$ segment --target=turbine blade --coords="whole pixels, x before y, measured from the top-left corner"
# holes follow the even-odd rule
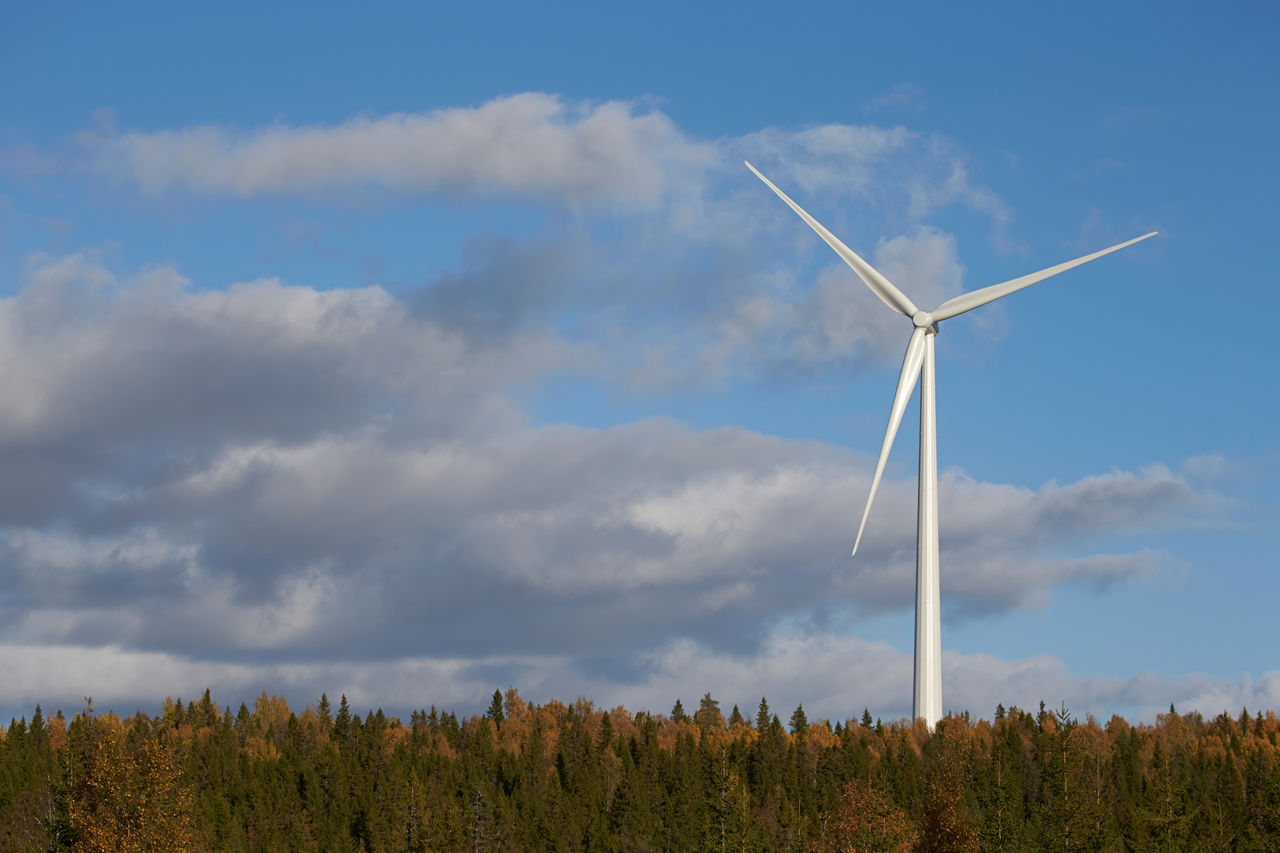
[[[925,328],[916,328],[909,340],[899,381],[896,389],[886,432],[871,485],[870,491],[853,550],[855,556],[867,521],[872,503],[879,485],[888,456],[911,394],[915,386],[922,367],[925,348]]]
[[[1093,253],[1046,269],[961,295],[946,301],[931,313],[933,320],[938,322],[974,309],[1014,292],[1070,269],[1153,236],[1159,232],[1151,232],[1144,235]]]
[[[801,217],[858,275],[870,289],[890,307],[908,317],[913,316],[918,310],[914,303],[874,268],[849,248],[749,163],[744,161],[748,168]]]

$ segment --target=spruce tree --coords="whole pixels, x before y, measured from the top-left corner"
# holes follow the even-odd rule
[[[808,727],[807,719],[803,709],[802,704],[799,704],[793,713],[790,720],[790,729],[793,734],[803,735],[807,731]]]
[[[715,728],[724,729],[724,720],[720,710],[718,701],[714,700],[708,691],[700,701],[699,709],[695,712],[694,721],[704,734]]]
[[[605,712],[602,716],[601,723],[597,737],[596,750],[602,752],[609,748],[613,739],[613,724],[609,713]]]
[[[341,745],[345,743],[350,736],[353,723],[347,698],[344,693],[340,697],[339,711],[334,721],[333,734],[337,742]]]
[[[499,727],[504,720],[503,703],[503,699],[500,689],[495,689],[490,705],[486,713],[486,717]]]

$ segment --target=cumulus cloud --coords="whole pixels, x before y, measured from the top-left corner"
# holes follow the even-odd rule
[[[687,137],[663,114],[627,103],[581,104],[534,93],[498,99],[475,108],[357,119],[332,127],[204,128],[146,133],[102,129],[86,143],[103,171],[148,190],[256,196],[372,189],[469,197],[530,196],[572,208],[603,205],[608,223],[584,215],[517,241],[477,234],[459,267],[400,297],[379,287],[318,289],[266,277],[203,290],[166,265],[120,276],[90,254],[35,258],[24,283],[0,309],[0,645],[19,700],[64,672],[60,695],[127,698],[214,687],[345,692],[381,702],[465,702],[506,680],[562,696],[588,692],[658,709],[698,679],[750,694],[797,695],[808,664],[854,653],[867,700],[832,692],[814,706],[828,716],[907,694],[899,652],[827,630],[912,606],[915,483],[886,481],[857,563],[843,559],[868,483],[868,459],[839,448],[729,428],[700,430],[660,417],[604,428],[529,424],[519,396],[572,370],[602,384],[686,385],[899,360],[908,329],[738,164],[744,154],[824,205],[833,191],[875,201],[862,217],[839,213],[828,222],[922,305],[958,294],[966,271],[953,237],[922,220],[943,205],[964,204],[1002,228],[1009,218],[997,198],[969,181],[963,157],[938,140],[904,129],[831,125],[706,142]],[[1109,585],[1161,570],[1165,554],[1114,544],[1202,509],[1214,499],[1188,480],[1187,472],[1155,467],[1028,489],[947,474],[942,485],[946,618],[1038,607],[1062,584]],[[866,225],[888,211],[889,230]],[[408,681],[434,692],[395,692]]]
[[[605,202],[646,206],[656,202],[675,175],[708,159],[707,145],[690,140],[662,112],[641,110],[628,102],[572,103],[544,93],[524,93],[497,98],[475,107],[442,109],[421,113],[358,117],[333,126],[294,126],[282,123],[245,132],[211,125],[87,138],[100,171],[135,183],[144,191],[155,195],[176,189],[245,196],[356,189],[367,186],[410,192],[436,192],[460,197],[524,194],[577,204]]]
[[[832,266],[828,249],[741,166],[744,158],[754,161],[855,248],[887,267],[922,304],[959,291],[964,269],[951,236],[928,224],[929,217],[950,206],[966,206],[1004,236],[1013,215],[993,191],[972,181],[966,157],[951,140],[903,128],[831,123],[795,129],[771,128],[714,141],[691,136],[660,110],[634,101],[583,102],[535,92],[500,97],[476,106],[407,114],[360,116],[335,125],[303,126],[282,123],[246,129],[210,125],[181,129],[121,130],[110,122],[82,135],[80,143],[97,172],[155,195],[180,190],[192,195],[299,196],[331,202],[369,196],[539,200],[548,209],[578,211],[523,240],[474,234],[461,265],[425,285],[415,308],[468,335],[504,335],[536,325],[574,325],[572,335],[628,361],[630,381],[647,389],[720,383],[748,375],[782,376],[837,367],[845,371],[900,358],[902,343],[889,330],[894,320],[843,266]]]
[[[171,271],[157,270],[120,280],[101,267],[75,257],[46,262],[23,291],[0,304],[1,383],[12,402],[0,424],[0,508],[4,508],[0,637],[56,644],[103,645],[233,663],[266,657],[282,664],[342,658],[382,660],[417,650],[475,658],[527,654],[575,660],[589,636],[592,655],[621,659],[680,636],[731,654],[749,654],[776,620],[848,611],[852,618],[909,609],[914,483],[886,482],[859,562],[841,560],[868,482],[867,459],[837,448],[734,429],[698,430],[661,418],[603,429],[527,425],[505,395],[511,379],[558,368],[564,344],[531,336],[481,344],[414,314],[380,289],[319,291],[270,281],[194,293]],[[1162,555],[1061,550],[1173,520],[1210,500],[1169,469],[1154,467],[1028,490],[949,475],[943,481],[948,617],[1039,606],[1058,584],[1122,582],[1158,568]]]
[[[221,441],[267,434],[290,439],[364,423],[380,405],[406,398],[423,401],[419,414],[437,420],[440,429],[455,429],[476,413],[474,405],[494,401],[475,392],[543,372],[571,354],[553,338],[534,334],[478,349],[460,332],[414,314],[380,287],[320,291],[267,279],[235,284],[224,290],[196,291],[172,268],[153,268],[122,280],[83,254],[38,261],[27,284],[16,296],[0,301],[0,391],[10,403],[0,413],[0,447],[57,448],[60,443],[166,437],[218,436]]]

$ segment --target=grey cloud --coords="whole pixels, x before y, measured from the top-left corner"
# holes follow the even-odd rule
[[[417,448],[385,444],[376,432],[300,445],[228,449],[203,470],[165,488],[139,515],[169,519],[174,535],[191,537],[167,548],[194,557],[180,578],[147,593],[145,601],[165,604],[127,636],[140,648],[175,649],[182,627],[197,626],[207,654],[236,656],[242,648],[272,649],[284,659],[347,654],[376,658],[407,647],[477,654],[509,654],[519,649],[566,656],[591,635],[594,653],[644,648],[672,635],[694,637],[722,648],[745,649],[758,641],[760,627],[787,614],[818,614],[833,600],[847,602],[867,614],[905,609],[911,598],[910,533],[895,522],[866,541],[866,558],[854,565],[836,557],[848,547],[851,508],[865,492],[866,476],[852,460],[829,448],[784,442],[735,430],[698,433],[668,422],[644,422],[608,430],[557,428],[518,432],[486,441],[461,439]],[[1112,582],[1149,570],[1150,559],[1048,557],[1038,553],[1039,532],[992,522],[989,552],[1016,555],[999,563],[967,551],[948,552],[948,606],[962,613],[1028,606],[1061,582]],[[117,576],[127,585],[151,570],[146,562],[116,560],[67,577],[73,587]],[[883,491],[892,518],[905,520],[912,487],[892,482]],[[32,610],[66,607],[66,600],[24,586]],[[102,642],[110,620],[97,619],[70,640]],[[93,551],[94,542],[46,541],[62,551]],[[111,602],[96,601],[89,609],[98,616]]]
[[[571,349],[541,331],[522,332],[496,344],[478,348],[464,334],[408,312],[402,304],[380,289],[318,291],[267,280],[238,284],[225,291],[192,292],[174,271],[160,268],[121,281],[89,259],[77,256],[39,263],[25,289],[0,303],[0,391],[8,403],[0,413],[0,460],[7,482],[29,486],[19,499],[6,490],[0,504],[28,522],[54,511],[76,481],[100,499],[84,502],[109,513],[114,501],[110,467],[127,463],[131,482],[122,488],[152,487],[227,443],[251,443],[260,438],[296,443],[321,434],[354,430],[392,414],[436,435],[486,429],[514,418],[514,410],[495,390],[524,376],[537,375],[566,361]]]
[[[422,288],[410,298],[416,313],[448,328],[462,331],[468,338],[487,342],[503,339],[534,326],[554,325],[556,311],[568,304],[591,304],[592,246],[570,235],[540,235],[540,239],[521,242],[490,236],[473,237],[464,248],[462,269],[446,273]]]
[[[1137,472],[1114,471],[1107,475],[1091,475],[1075,483],[1060,487],[1053,485],[1047,489],[1036,507],[1035,526],[1054,536],[1108,529],[1118,524],[1128,527],[1145,525],[1161,520],[1169,508],[1187,507],[1204,501],[1203,496],[1196,494],[1183,477],[1160,465],[1154,465]]]
[[[1161,465],[1150,465],[1135,472],[1115,470],[1106,474],[1090,475],[1064,486],[1052,481],[1035,494],[1013,486],[978,482],[957,471],[945,472],[941,485],[943,500],[955,508],[948,525],[952,540],[960,547],[981,546],[996,519],[1019,536],[1040,544],[1058,544],[1116,529],[1144,529],[1177,517],[1177,513],[1194,508],[1207,509],[1217,500],[1212,495],[1195,490],[1186,478]],[[967,492],[970,500],[959,499]]]
[[[947,569],[942,578],[945,617],[952,621],[1012,609],[1039,609],[1056,585],[1084,583],[1100,589],[1117,582],[1147,576],[1171,566],[1167,555],[1141,546],[1131,553],[1087,552],[1103,539],[1142,542],[1145,532],[1212,512],[1218,501],[1215,495],[1197,490],[1163,466],[1151,466],[1138,472],[1115,471],[1063,486],[1052,482],[1037,490],[977,481],[954,471],[945,471],[940,484],[942,558]],[[894,606],[905,606],[913,590],[909,582],[914,560],[915,484],[889,482],[880,488],[861,551],[873,565],[897,567],[897,572],[869,571],[866,577],[851,577],[840,582],[851,594],[856,588],[861,598],[858,607],[874,611]]]
[[[628,655],[678,636],[746,655],[776,619],[826,620],[907,609],[911,602],[914,484],[886,482],[858,562],[843,559],[868,480],[865,459],[821,444],[785,441],[737,429],[698,431],[661,418],[605,429],[526,425],[506,395],[511,383],[543,376],[565,363],[566,345],[532,330],[487,338],[449,329],[377,289],[324,291],[263,281],[195,293],[170,269],[121,280],[82,257],[39,265],[29,288],[0,303],[1,384],[12,403],[0,413],[0,504],[9,507],[0,559],[2,636],[172,652],[213,661],[377,660],[413,652],[466,656],[575,655],[589,636],[594,655]],[[1123,537],[1202,506],[1206,498],[1169,469],[1154,467],[1029,490],[948,475],[943,482],[948,618],[1036,605],[1059,583],[1111,583],[1152,571],[1159,554],[1053,553],[1065,543]],[[939,251],[919,255],[954,265],[946,237],[921,232]],[[47,484],[24,510],[24,484]]]
[[[638,382],[659,385],[689,381],[689,360],[696,365],[692,373],[705,381],[748,374],[776,379],[820,373],[838,368],[846,374],[873,366],[898,366],[910,329],[909,323],[885,305],[839,260],[819,268],[812,286],[803,290],[789,278],[778,280],[759,273],[738,277],[736,288],[725,287],[720,304],[707,310],[698,323],[707,330],[697,338],[706,341],[695,354],[686,353],[678,342],[646,350],[650,358],[639,370]],[[933,306],[960,292],[965,268],[959,259],[954,236],[923,225],[911,233],[880,241],[871,257],[874,264],[920,304]],[[709,286],[705,281],[688,285],[705,294]],[[763,270],[777,262],[778,254],[760,263]],[[775,243],[769,243],[771,251],[780,251]]]

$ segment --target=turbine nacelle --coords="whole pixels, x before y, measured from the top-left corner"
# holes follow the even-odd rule
[[[937,335],[940,322],[984,305],[1057,274],[1150,237],[1157,232],[1152,232],[1088,255],[1033,273],[953,297],[931,311],[920,310],[909,297],[829,231],[748,162],[746,166],[803,219],[854,271],[885,304],[912,320],[914,329],[908,344],[890,415],[888,426],[853,550],[855,555],[895,436],[904,411],[924,364],[927,335]]]
[[[853,549],[855,556],[899,425],[917,381],[921,382],[920,406],[921,424],[918,523],[914,717],[924,717],[929,728],[933,729],[941,715],[941,654],[939,634],[940,607],[939,598],[936,439],[933,336],[938,334],[938,323],[981,306],[1057,274],[1154,235],[1150,233],[1091,254],[1040,271],[948,299],[931,311],[921,310],[892,283],[813,218],[749,163],[745,165],[806,222],[854,271],[873,293],[892,309],[912,320],[914,327],[907,345],[887,427]]]

